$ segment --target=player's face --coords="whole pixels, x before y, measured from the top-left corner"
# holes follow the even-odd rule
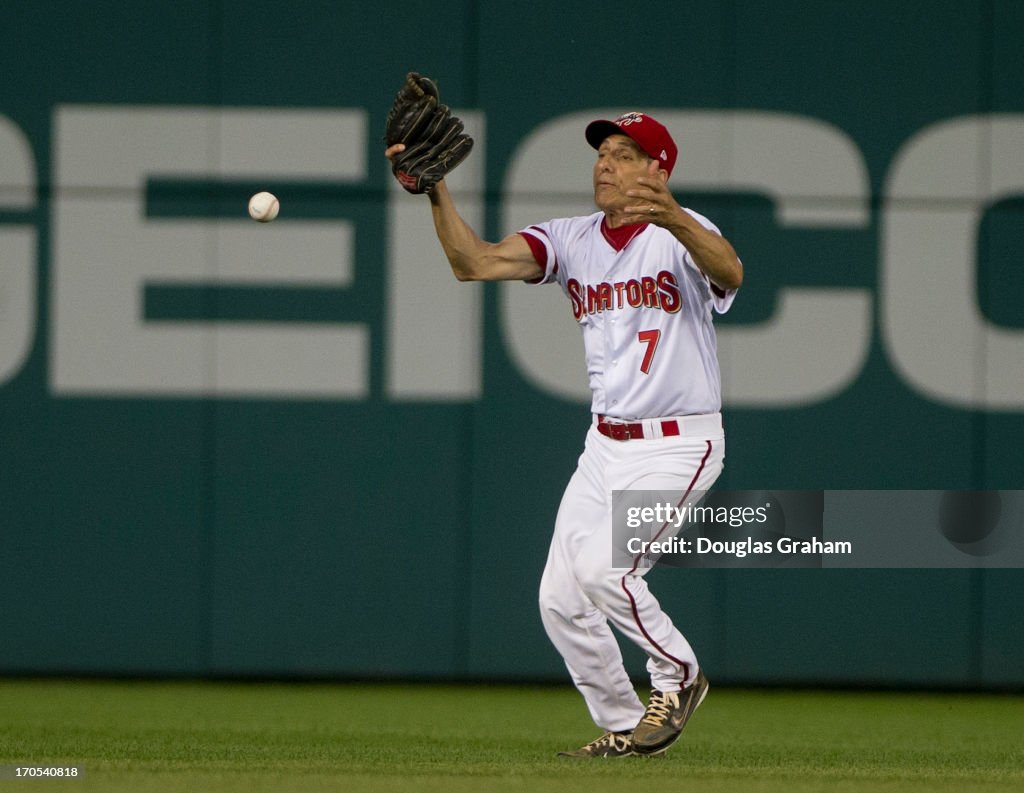
[[[608,137],[601,143],[593,170],[594,198],[597,207],[605,211],[619,209],[626,206],[633,200],[626,196],[626,191],[636,186],[636,179],[646,174],[650,158],[637,145],[632,139],[625,135],[615,134]]]

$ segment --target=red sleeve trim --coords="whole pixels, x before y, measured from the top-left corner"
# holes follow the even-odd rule
[[[544,272],[537,278],[524,281],[529,284],[540,284],[545,282],[549,276],[547,265],[548,254],[547,249],[543,242],[535,235],[526,231],[520,231],[519,233],[527,242],[536,261]],[[531,226],[528,231],[547,236],[544,230],[536,226]],[[558,264],[557,260],[553,264],[550,275],[555,275],[558,271]]]
[[[528,244],[533,255],[537,263],[546,271],[547,257],[547,250],[543,243],[533,235],[520,231],[519,235],[525,239]]]

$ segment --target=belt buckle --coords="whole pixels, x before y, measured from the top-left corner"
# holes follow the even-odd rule
[[[600,416],[599,422],[606,430],[605,434],[612,439],[618,441],[625,441],[644,438],[643,427],[642,423],[636,423],[609,421]]]
[[[603,430],[603,433],[612,440],[621,441],[628,439],[624,436],[625,425],[605,420],[601,420],[599,429]]]
[[[626,441],[634,439],[640,439],[644,438],[642,424],[623,423],[618,425],[613,425],[619,429],[619,435],[618,440]]]

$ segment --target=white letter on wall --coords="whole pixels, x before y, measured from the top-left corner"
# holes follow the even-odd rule
[[[982,316],[978,303],[976,254],[979,224],[986,208],[1005,197],[1024,194],[1024,115],[994,115],[961,118],[932,125],[907,141],[895,157],[887,180],[881,242],[880,317],[885,348],[894,368],[911,386],[930,399],[955,406],[996,410],[1024,409],[1024,331],[995,326]]]
[[[352,182],[366,178],[366,115],[363,111],[63,106],[56,109],[55,122],[51,333],[52,387],[59,394],[363,398],[369,391],[369,333],[365,325],[218,321],[146,321],[143,315],[144,287],[153,283],[345,287],[353,278],[353,232],[346,221],[289,221],[285,215],[269,227],[251,222],[240,205],[238,220],[146,218],[146,179],[255,178]]]
[[[0,224],[0,385],[10,379],[19,371],[31,349],[36,323],[36,285],[37,281],[36,262],[37,233],[33,226]],[[36,200],[36,185],[35,162],[30,145],[23,131],[5,117],[0,116],[0,210],[24,210],[34,208]]]
[[[418,400],[439,401],[478,399],[482,389],[482,312],[483,284],[460,283],[455,280],[435,233],[431,214],[425,197],[410,195],[393,179],[389,178],[387,221],[387,295],[386,390],[389,398],[400,401]],[[485,118],[481,112],[454,110],[475,142],[470,156],[445,180],[457,196],[460,213],[471,227],[483,235],[484,209]]]

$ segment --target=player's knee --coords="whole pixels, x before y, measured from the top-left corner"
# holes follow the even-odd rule
[[[538,603],[543,622],[547,625],[574,619],[581,613],[582,604],[581,593],[571,579],[561,580],[556,576],[544,575],[542,579],[538,594]]]
[[[548,613],[558,613],[560,604],[562,599],[559,595],[559,590],[554,584],[546,573],[542,578],[538,594],[538,603],[542,615]]]

